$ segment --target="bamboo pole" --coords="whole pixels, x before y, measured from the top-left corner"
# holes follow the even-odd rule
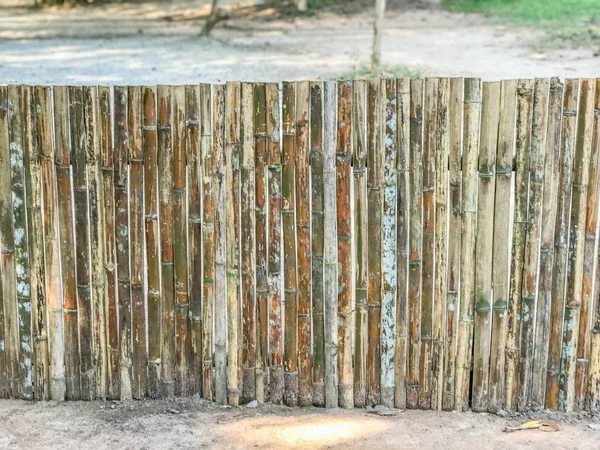
[[[439,78],[438,83],[438,89],[436,125],[435,182],[435,268],[433,326],[432,371],[431,404],[433,409],[442,410],[444,385],[444,361],[446,322],[447,290],[448,224],[448,163],[450,140],[449,115],[450,89],[450,78]]]
[[[567,284],[564,310],[559,387],[558,406],[561,411],[569,412],[573,410],[575,399],[575,377],[582,293],[586,211],[588,188],[590,159],[593,136],[595,87],[596,82],[592,79],[582,79],[580,86],[579,107],[575,140],[576,144],[573,162],[573,171],[569,241],[568,246],[569,250],[567,264]]]
[[[420,394],[420,382],[419,371],[421,324],[420,318],[421,288],[422,233],[423,211],[423,172],[422,168],[423,154],[423,94],[424,84],[423,80],[411,80],[410,85],[410,158],[410,189],[409,218],[410,222],[409,231],[408,313],[408,340],[406,385],[407,391],[406,407],[412,409],[418,408],[418,401]]]
[[[4,270],[0,274],[0,398],[12,398],[12,380],[11,382],[12,369],[9,362],[9,353],[6,348],[5,309],[5,303],[9,303],[5,298],[4,279],[7,275]],[[0,155],[0,164],[8,167],[8,159],[3,152],[9,152],[8,137],[8,116],[9,112],[8,97],[8,91],[6,86],[0,86],[0,148],[2,152]],[[10,203],[3,197],[8,197],[9,192],[2,192],[3,196],[0,200],[4,216],[8,215],[6,210]],[[2,246],[2,258],[4,258],[4,242],[0,240],[0,246]],[[3,228],[0,235],[0,238],[5,238]]]
[[[352,164],[354,187],[354,228],[355,232],[354,253],[356,262],[354,283],[355,289],[355,328],[354,351],[354,406],[358,408],[366,406],[367,362],[368,330],[367,299],[368,269],[368,222],[367,199],[367,174],[366,165],[367,151],[366,118],[367,82],[363,80],[353,81],[352,121],[353,141],[353,157]]]
[[[378,79],[368,82],[367,93],[367,211],[368,216],[367,239],[368,250],[367,261],[367,316],[368,314],[366,373],[366,405],[373,406],[380,403],[381,359],[381,341],[382,281],[382,193],[384,150],[382,136],[382,125],[384,121],[382,117],[381,83]]]
[[[397,79],[397,157],[396,161],[397,177],[397,265],[398,270],[397,281],[397,293],[395,359],[394,377],[395,381],[394,398],[394,407],[402,409],[406,408],[407,359],[408,317],[408,269],[409,255],[408,251],[409,235],[410,187],[410,80],[406,78]]]
[[[494,207],[494,216],[500,220],[494,220],[493,254],[494,258],[492,270],[492,277],[494,298],[492,316],[492,328],[488,401],[488,411],[497,412],[504,408],[505,385],[505,363],[508,297],[509,293],[509,260],[510,245],[509,236],[510,220],[501,220],[510,210],[513,166],[512,168],[515,140],[515,129],[517,80],[501,81],[500,113],[498,129],[498,138],[496,162],[496,185]]]
[[[312,375],[313,383],[313,405],[318,406],[324,406],[325,402],[324,382],[325,374],[324,319],[323,281],[324,221],[324,177],[323,142],[323,82],[310,82],[310,143],[311,199],[312,203],[311,218],[312,240],[311,246],[312,260],[312,289],[313,345],[312,349],[313,357],[313,371]]]
[[[148,349],[148,372],[147,387],[148,395],[152,398],[160,397],[161,333],[161,299],[160,266],[159,229],[157,185],[157,110],[156,106],[157,94],[155,86],[142,88],[142,136],[144,180],[144,213],[146,248],[147,311]]]
[[[457,329],[459,298],[459,288],[461,253],[462,214],[461,193],[461,162],[462,140],[462,122],[464,81],[460,78],[451,78],[450,83],[450,89],[448,110],[449,146],[449,206],[451,213],[449,217],[448,228],[447,295],[446,316],[444,374],[445,382],[443,388],[442,410],[449,411],[454,410],[456,370],[455,362],[457,349]]]
[[[267,127],[268,202],[268,252],[267,269],[269,324],[269,377],[270,381],[269,398],[272,403],[280,405],[283,401],[284,385],[283,362],[283,341],[282,328],[283,322],[281,296],[281,245],[282,223],[281,210],[282,206],[281,187],[281,154],[279,89],[277,85],[271,83],[266,85]]]
[[[256,288],[255,229],[255,148],[253,120],[254,102],[253,84],[243,83],[241,94],[241,121],[242,161],[240,182],[241,188],[240,204],[241,208],[241,255],[242,313],[243,350],[242,357],[242,402],[246,403],[256,399]]]
[[[336,165],[336,198],[338,249],[338,358],[339,384],[339,405],[343,408],[353,408],[352,348],[352,255],[351,249],[352,245],[351,200],[351,160],[352,156],[351,141],[351,119],[352,85],[348,82],[339,82],[338,87]]]
[[[495,182],[495,175],[498,133],[500,97],[500,83],[494,82],[485,82],[482,89],[482,103],[478,168],[477,226],[476,237],[475,264],[475,305],[474,328],[473,362],[472,399],[472,410],[478,412],[488,410],[488,394],[490,347],[491,336],[490,332],[492,293],[492,266]]]
[[[542,217],[541,221],[542,227],[540,238],[540,261],[537,304],[536,310],[533,363],[531,400],[533,408],[541,408],[545,405],[546,389],[546,376],[548,352],[548,344],[550,324],[550,310],[552,302],[552,288],[554,245],[554,239],[557,205],[556,201],[558,190],[559,176],[561,168],[559,164],[561,145],[561,132],[563,85],[558,79],[554,78],[550,81],[549,105],[544,168],[544,176]]]
[[[129,226],[131,269],[131,322],[132,344],[132,396],[139,399],[145,397],[148,391],[148,360],[146,330],[146,309],[144,287],[145,282],[144,257],[144,236],[145,232],[144,209],[144,146],[144,121],[145,107],[142,89],[137,86],[128,88],[128,112],[127,131],[129,139],[129,158],[130,174],[129,185],[130,217]]]
[[[267,173],[267,147],[266,124],[267,117],[266,106],[266,89],[263,83],[254,85],[253,93],[254,99],[254,131],[255,153],[255,217],[256,285],[256,337],[257,341],[256,352],[256,398],[260,403],[264,403],[268,395],[268,329],[267,302],[268,294],[267,271],[268,246],[267,237]]]
[[[284,316],[285,320],[284,351],[284,403],[288,406],[296,406],[298,399],[298,390],[297,317],[298,307],[297,302],[296,239],[296,224],[294,219],[295,203],[294,184],[295,180],[296,124],[296,104],[295,83],[283,83],[282,137],[282,212],[284,267]]]
[[[559,375],[561,359],[561,343],[563,318],[565,303],[565,288],[567,268],[569,225],[572,184],[572,174],[573,156],[572,151],[575,147],[576,109],[579,90],[579,79],[566,79],[563,100],[561,141],[560,170],[558,189],[554,241],[554,252],[550,320],[550,329],[548,342],[548,354],[546,384],[546,408],[556,410],[559,406]]]
[[[545,141],[547,122],[549,83],[549,79],[536,79],[534,86],[533,113],[531,132],[529,196],[528,219],[522,279],[521,331],[519,357],[519,375],[518,410],[527,410],[531,405],[532,375],[532,368],[534,348],[535,307],[538,273],[538,266],[543,193],[544,181]]]
[[[54,122],[56,147],[55,156],[58,203],[58,210],[60,253],[63,296],[64,318],[64,338],[65,354],[66,394],[67,401],[81,399],[80,372],[79,374],[80,360],[79,338],[78,327],[78,309],[76,280],[75,239],[73,224],[73,209],[74,197],[71,182],[71,162],[72,154],[70,136],[70,112],[69,89],[65,86],[56,86],[53,91],[54,95]],[[81,102],[81,96],[75,101]],[[78,130],[72,130],[75,135]]]
[[[225,161],[226,165],[225,184],[226,231],[227,309],[227,379],[228,401],[231,406],[239,406],[239,353],[241,349],[241,336],[238,332],[240,324],[240,250],[239,246],[240,238],[240,144],[240,94],[241,84],[236,82],[226,84],[225,127]]]
[[[473,329],[473,319],[475,303],[475,258],[477,195],[477,161],[479,148],[481,107],[481,83],[479,79],[467,78],[464,82],[463,139],[462,166],[462,207],[461,238],[462,246],[460,270],[460,312],[458,325],[457,348],[455,374],[455,409],[459,411],[467,411],[469,404],[470,380],[470,372],[472,353]]]
[[[324,335],[325,357],[325,408],[334,408],[338,406],[338,367],[337,352],[338,348],[337,307],[337,283],[338,279],[336,218],[337,214],[336,199],[336,169],[335,165],[336,155],[337,103],[337,82],[328,80],[324,85],[323,95],[324,163],[323,175],[324,207],[324,273],[323,277],[324,289]]]

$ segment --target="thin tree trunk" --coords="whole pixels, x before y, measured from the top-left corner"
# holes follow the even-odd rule
[[[375,13],[373,33],[372,53],[371,62],[371,72],[375,73],[379,70],[381,59],[381,50],[382,28],[386,5],[386,0],[375,0]]]

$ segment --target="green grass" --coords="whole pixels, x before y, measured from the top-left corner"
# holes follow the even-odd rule
[[[350,71],[340,74],[333,78],[339,80],[373,79],[384,78],[418,78],[422,75],[420,71],[411,69],[405,66],[382,64],[379,70],[375,72],[371,71],[370,65],[361,65],[356,67]]]

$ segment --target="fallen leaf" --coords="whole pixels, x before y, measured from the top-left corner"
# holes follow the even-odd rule
[[[560,427],[557,423],[553,422],[530,421],[524,423],[517,427],[507,427],[503,430],[506,432],[511,432],[525,430],[534,429],[538,429],[545,432],[552,432],[559,431]]]

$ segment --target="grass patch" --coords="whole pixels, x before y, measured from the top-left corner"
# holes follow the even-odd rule
[[[411,69],[405,66],[399,65],[388,65],[384,64],[380,66],[379,70],[375,72],[371,71],[370,65],[366,64],[364,65],[358,66],[347,72],[338,75],[334,78],[340,80],[366,80],[384,78],[418,78],[423,75],[420,71]]]

